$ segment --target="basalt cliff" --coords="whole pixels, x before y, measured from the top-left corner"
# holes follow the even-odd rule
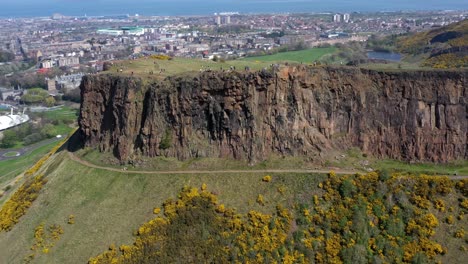
[[[405,160],[443,162],[468,158],[467,138],[468,126],[468,102],[467,71],[434,71],[384,72],[353,68],[316,68],[299,66],[259,72],[208,72],[169,77],[161,81],[144,81],[136,77],[121,77],[105,74],[84,77],[81,87],[82,101],[79,123],[81,137],[85,146],[96,147],[101,151],[112,151],[119,160],[126,162],[136,155],[157,156],[169,156],[185,159],[193,157],[225,157],[257,162],[263,160],[272,154],[313,157],[322,151],[358,147],[370,155]]]

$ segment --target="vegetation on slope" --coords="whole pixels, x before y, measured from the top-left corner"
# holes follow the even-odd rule
[[[436,68],[453,68],[468,67],[468,19],[463,21],[445,26],[426,31],[401,35],[394,35],[383,37],[375,36],[371,36],[367,42],[367,48],[377,51],[390,52],[398,52],[403,53],[405,57],[402,62],[394,63],[399,68],[429,67]],[[385,66],[394,66],[391,64]]]
[[[11,230],[14,225],[18,223],[20,217],[27,213],[26,211],[36,199],[41,189],[46,182],[43,175],[39,175],[25,182],[12,196],[3,206],[0,211],[0,231],[7,231]]]
[[[448,239],[436,235],[440,226],[448,227],[451,231],[448,235],[458,239],[459,248],[450,248],[451,251],[465,251],[464,215],[468,208],[466,180],[455,183],[446,177],[411,176],[395,174],[390,177],[386,172],[338,177],[332,171],[326,180],[320,183],[317,189],[301,195],[293,206],[294,214],[278,204],[274,214],[264,214],[254,211],[244,214],[240,214],[218,202],[215,195],[208,192],[204,183],[200,189],[185,187],[176,200],[169,199],[163,204],[165,216],[159,216],[142,225],[136,233],[136,239],[133,245],[111,246],[109,250],[98,256],[90,259],[90,263],[162,263],[178,261],[186,262],[281,263],[364,263],[374,262],[419,263],[434,262],[437,257],[448,253],[448,248],[442,243]],[[450,196],[458,197],[457,203],[447,204]],[[271,177],[263,177],[263,184],[270,184]],[[258,204],[264,203],[263,196],[259,195]],[[155,214],[161,212],[157,207]]]
[[[416,56],[423,54],[426,58],[421,65],[436,68],[449,68],[468,67],[468,20],[463,20],[463,21],[446,26],[408,36],[400,37],[396,42],[399,51],[406,54],[410,54]]]
[[[37,198],[42,187],[47,182],[43,175],[38,173],[48,159],[57,152],[68,139],[68,136],[66,139],[60,142],[30,168],[24,173],[26,179],[22,186],[7,200],[0,210],[0,232],[5,231],[10,231],[14,225],[18,223],[20,218],[25,215],[27,210]]]

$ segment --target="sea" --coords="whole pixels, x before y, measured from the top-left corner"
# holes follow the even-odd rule
[[[59,13],[63,15],[80,17],[87,16],[109,16],[120,15],[169,16],[196,15],[210,15],[221,12],[238,12],[244,14],[275,13],[312,13],[335,12],[363,12],[396,11],[443,10],[468,10],[468,1],[458,0],[394,0],[390,1],[386,0],[0,0],[0,17],[5,18],[28,17],[45,17],[50,16],[54,13]]]

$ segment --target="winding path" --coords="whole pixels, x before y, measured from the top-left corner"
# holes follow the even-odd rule
[[[316,169],[312,170],[312,169],[306,170],[308,169],[276,169],[254,170],[189,170],[185,170],[179,171],[175,170],[171,171],[163,171],[159,170],[151,171],[144,171],[126,170],[96,165],[84,160],[70,152],[67,153],[70,159],[85,166],[92,168],[99,169],[121,173],[130,174],[213,174],[236,173],[298,173],[318,173],[325,174],[330,172],[330,170],[334,170],[336,174],[355,174],[361,171],[353,170],[329,169],[328,170],[324,169],[320,170]],[[468,175],[457,176],[450,176],[450,179],[454,180],[467,179]]]

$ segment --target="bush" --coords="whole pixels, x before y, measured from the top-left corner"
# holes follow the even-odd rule
[[[49,96],[49,93],[45,90],[41,88],[31,88],[33,89],[28,89],[26,94],[23,95],[21,99],[24,103],[29,104],[37,104],[45,102],[46,98],[50,97]]]
[[[38,142],[44,139],[45,137],[40,133],[34,133],[25,137],[23,140],[24,145],[30,145],[34,143]]]
[[[9,231],[19,220],[19,218],[25,214],[27,209],[31,206],[33,201],[38,197],[38,194],[42,187],[46,182],[46,181],[42,175],[40,175],[30,180],[26,181],[12,196],[9,200],[5,203],[0,211],[0,231]]]
[[[172,145],[172,134],[170,129],[166,129],[165,133],[160,143],[159,148],[163,150],[165,150],[171,147]]]
[[[41,133],[43,137],[50,138],[55,137],[57,135],[57,131],[53,124],[47,124],[41,129]]]
[[[3,138],[0,144],[0,147],[5,148],[10,148],[14,146],[19,140],[19,138],[17,134],[14,130],[10,129],[3,132],[4,137]]]

